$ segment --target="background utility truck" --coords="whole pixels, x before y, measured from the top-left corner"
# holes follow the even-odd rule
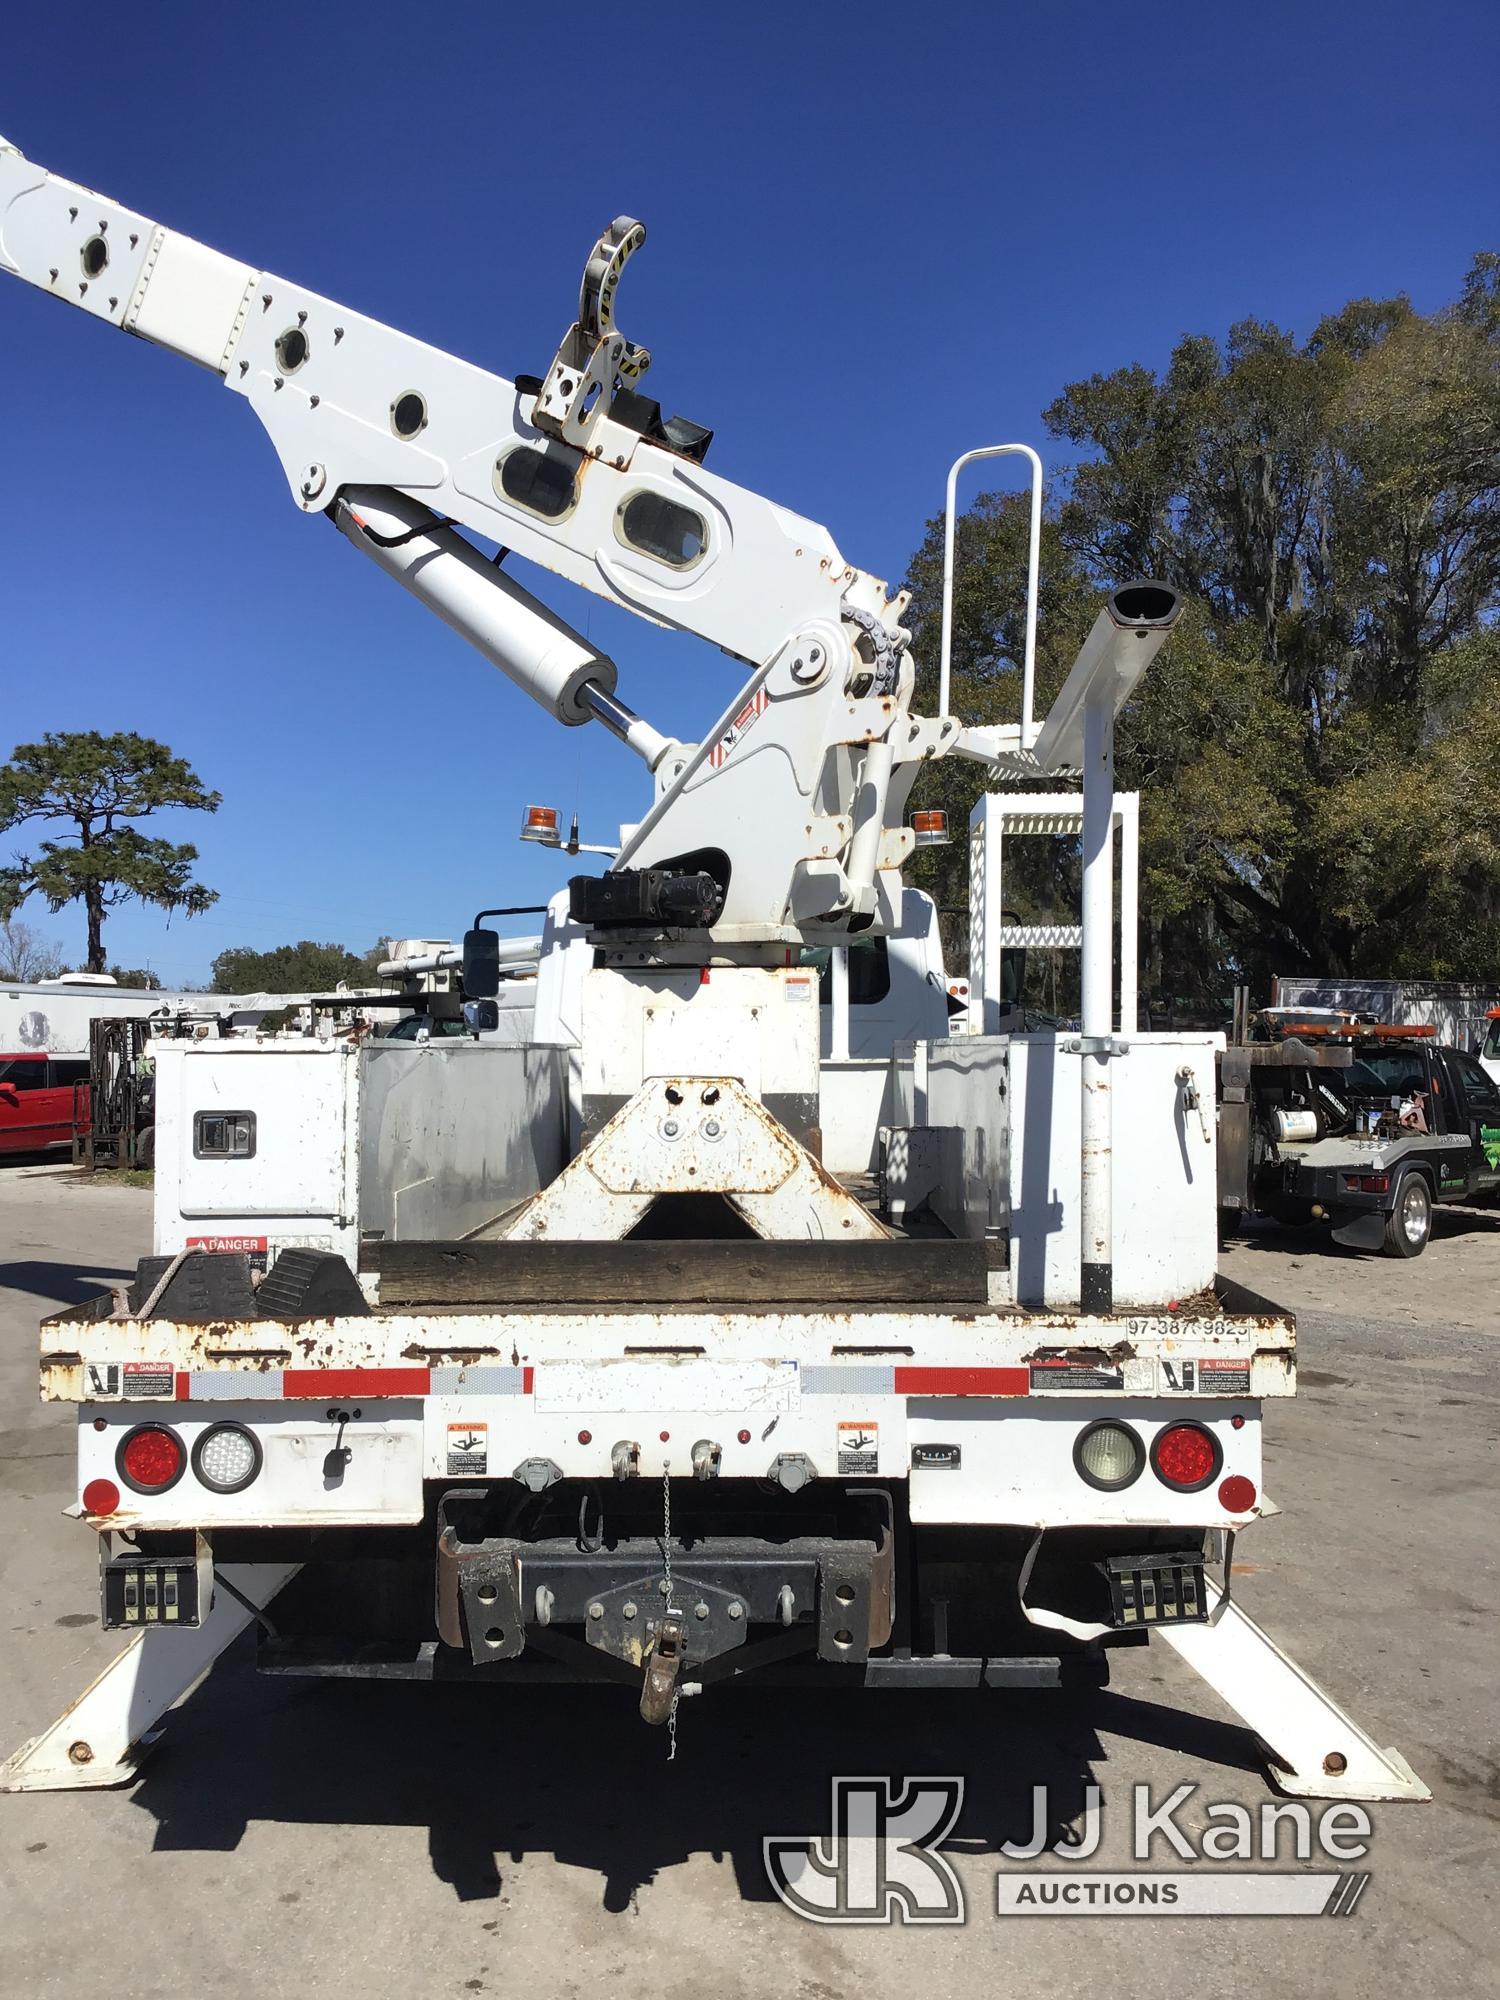
[[[166,1708],[274,1597],[262,1659],[282,1671],[480,1678],[498,1691],[531,1673],[621,1682],[648,1721],[674,1726],[683,1693],[754,1674],[863,1686],[1035,1685],[1101,1673],[1110,1647],[1158,1637],[1199,1670],[1265,1741],[1282,1785],[1318,1795],[1426,1797],[1425,1787],[1293,1666],[1228,1597],[1231,1543],[1262,1514],[1261,1408],[1294,1387],[1290,1318],[1216,1281],[1211,1118],[1217,1037],[1120,1035],[1112,984],[1113,720],[1179,614],[1173,591],[1142,582],[1112,592],[1046,720],[1032,720],[1040,463],[1033,467],[1033,554],[1020,722],[975,728],[949,712],[946,632],[936,716],[916,714],[905,596],[845,562],[825,529],[705,469],[710,435],[640,393],[648,356],[614,325],[618,277],[645,231],[621,218],[588,257],[576,320],[544,375],[503,380],[42,171],[0,143],[0,263],[53,295],[214,370],[270,431],[297,503],[426,604],[568,727],[599,721],[644,761],[653,799],[606,872],[570,883],[569,918],[589,939],[576,1044],[398,1044],[386,1095],[410,1137],[370,1163],[379,1198],[418,1190],[414,1233],[361,1226],[357,1254],[285,1246],[257,1285],[246,1255],[194,1247],[148,1262],[119,1294],[44,1324],[42,1394],[78,1407],[79,1512],[99,1536],[104,1622],[134,1635],[119,1660],[4,1772],[11,1787],[120,1782]],[[900,929],[903,862],[942,817],[906,811],[921,767],[957,754],[1008,780],[1083,773],[1082,1033],[923,1037],[897,1046],[880,1176],[837,1176],[821,1157],[824,1082],[813,950],[843,951]],[[464,527],[655,622],[711,640],[749,674],[700,742],[664,735],[619,700],[615,667],[462,534]],[[185,1107],[170,1143],[253,1177],[261,1133],[221,1092]],[[499,987],[497,934],[476,923],[463,942],[464,994],[481,1007]],[[470,1150],[483,1153],[496,1211],[472,1224]],[[447,1135],[428,1146],[418,1129],[435,1092]]]
[[[1263,1213],[1283,1222],[1323,1224],[1338,1244],[1411,1259],[1427,1248],[1436,1204],[1488,1199],[1500,1188],[1500,1086],[1473,1055],[1437,1044],[1432,1028],[1379,1025],[1295,1008],[1266,1010],[1258,1038],[1229,1046],[1221,1059],[1220,1198],[1227,1227],[1236,1227],[1242,1213]]]

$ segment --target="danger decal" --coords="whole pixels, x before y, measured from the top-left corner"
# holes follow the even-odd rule
[[[1205,1358],[1198,1362],[1198,1373],[1201,1392],[1210,1394],[1249,1395],[1251,1386],[1251,1371],[1248,1359]]]

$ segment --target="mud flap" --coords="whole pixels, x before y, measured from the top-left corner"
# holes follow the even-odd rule
[[[1383,1245],[1386,1217],[1382,1211],[1355,1211],[1345,1215],[1344,1219],[1335,1221],[1330,1232],[1333,1240],[1341,1246],[1365,1250],[1379,1250]]]

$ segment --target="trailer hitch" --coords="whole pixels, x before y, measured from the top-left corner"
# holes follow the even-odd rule
[[[684,1657],[684,1630],[680,1617],[668,1612],[655,1622],[647,1641],[644,1658],[644,1673],[640,1703],[640,1715],[645,1722],[655,1725],[666,1723],[670,1718],[678,1690],[678,1681]]]

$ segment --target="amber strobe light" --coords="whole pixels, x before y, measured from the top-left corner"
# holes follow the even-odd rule
[[[924,809],[915,811],[911,814],[910,825],[915,837],[915,844],[918,848],[945,845],[949,842],[947,811],[939,809]]]
[[[520,836],[521,840],[553,845],[561,843],[559,809],[535,805],[525,808]]]

